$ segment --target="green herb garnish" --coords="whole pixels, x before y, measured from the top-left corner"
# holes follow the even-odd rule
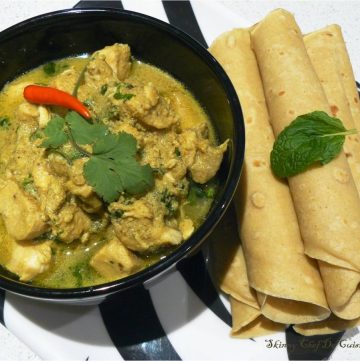
[[[189,191],[188,196],[187,198],[190,204],[195,204],[199,198],[203,198],[207,196],[201,186],[193,182],[192,181]]]
[[[69,65],[67,64],[56,63],[52,61],[45,64],[44,64],[42,68],[45,74],[49,76],[53,76],[57,74],[63,70],[69,67]]]
[[[37,193],[36,187],[35,187],[33,178],[30,173],[22,182],[22,186],[25,192],[26,192],[34,197],[37,197],[38,194]]]
[[[54,75],[56,72],[56,66],[55,62],[49,62],[44,65],[43,66],[43,70],[45,73],[46,74],[50,76]]]
[[[46,127],[43,132],[46,139],[42,142],[41,146],[45,148],[51,148],[55,149],[64,144],[68,141],[68,135],[65,131],[65,122],[63,118],[57,115],[49,121]]]
[[[305,171],[312,165],[318,163],[324,165],[328,163],[339,154],[343,146],[345,140],[345,136],[357,133],[356,129],[347,130],[339,119],[330,116],[324,112],[320,111],[313,112],[299,116],[288,126],[280,133],[274,144],[270,157],[272,169],[275,175],[281,178],[290,177]]]
[[[160,195],[160,200],[165,206],[167,214],[168,217],[174,216],[179,207],[179,203],[176,196],[167,189],[165,189]]]
[[[133,94],[127,93],[124,93],[116,92],[113,97],[118,100],[129,100],[136,95]]]
[[[44,131],[46,137],[41,146],[48,148],[57,148],[68,142],[79,152],[85,157],[89,158],[84,167],[84,175],[86,180],[105,201],[110,203],[114,201],[119,197],[120,193],[138,194],[146,191],[153,187],[154,183],[153,171],[149,165],[142,165],[136,160],[137,150],[137,140],[131,135],[123,132],[118,134],[112,134],[105,125],[89,123],[76,112],[71,111],[66,115],[65,119],[58,116],[51,119]],[[81,147],[83,145],[92,145],[92,153]]]
[[[122,88],[131,89],[133,88],[133,85],[129,83],[123,82],[118,84],[117,83],[116,91],[113,97],[118,100],[125,100],[123,101],[130,100],[133,96],[134,98],[135,94],[127,93],[123,93],[121,90]]]
[[[123,211],[119,209],[120,210],[115,210],[114,212],[110,213],[110,217],[114,219],[118,219],[122,217],[124,213]]]
[[[102,84],[100,91],[101,95],[105,95],[106,92],[108,88],[108,86],[109,85],[105,84],[103,86]]]
[[[6,117],[1,117],[0,120],[0,127],[4,129],[8,129],[10,125],[10,120]]]
[[[29,140],[33,142],[38,139],[40,139],[44,137],[44,134],[42,130],[38,129],[32,133],[29,138]]]
[[[215,197],[216,191],[216,186],[213,181],[208,182],[210,183],[204,184],[199,184],[192,181],[191,182],[187,198],[188,202],[192,205],[195,205],[198,201],[200,199],[206,198],[211,199]]]
[[[209,188],[205,189],[205,193],[206,197],[210,199],[215,197],[216,191],[214,187],[207,187]]]

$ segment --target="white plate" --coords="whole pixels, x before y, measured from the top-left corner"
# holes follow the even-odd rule
[[[29,301],[10,294],[6,295],[4,307],[4,320],[8,329],[43,359],[100,360],[145,359],[222,360],[250,359],[255,360],[275,360],[328,358],[334,348],[332,359],[343,360],[357,359],[360,345],[360,338],[357,330],[348,331],[345,335],[305,338],[298,336],[293,332],[289,331],[251,340],[237,340],[229,337],[230,327],[229,303],[225,297],[220,297],[212,286],[206,270],[204,256],[198,255],[193,261],[151,287],[148,291],[138,290],[130,291],[98,307],[61,306]],[[219,34],[234,27],[249,26],[249,22],[236,15],[217,2],[210,2],[197,1],[192,3],[195,16],[206,41],[209,45]],[[124,9],[141,12],[168,22],[167,14],[160,0],[123,0]],[[76,2],[71,0],[41,1],[34,0],[26,12],[19,10],[19,18],[13,17],[13,23],[27,17],[49,11],[73,6]],[[181,19],[180,15],[174,19],[177,24],[186,28],[189,24],[189,19]],[[7,358],[1,352],[1,339],[0,342],[0,359]],[[182,7],[189,5],[185,1],[177,4]],[[1,319],[1,294],[0,296],[0,321]],[[341,337],[342,341],[335,347]]]

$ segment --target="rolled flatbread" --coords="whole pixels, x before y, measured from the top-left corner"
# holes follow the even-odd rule
[[[356,127],[353,118],[345,91],[346,83],[344,80],[344,71],[338,58],[339,38],[341,31],[338,26],[332,25],[304,36],[305,45],[311,61],[322,85],[329,103],[332,114],[342,120],[343,123],[347,129],[352,129]],[[332,311],[339,317],[345,319],[355,319],[360,317],[360,273],[347,269],[334,266],[324,262],[320,262],[319,264],[326,292],[328,302]],[[345,140],[344,149],[358,192],[360,193],[360,137],[358,133],[354,135],[347,136]],[[351,88],[354,88],[355,84],[354,82]]]
[[[275,178],[270,167],[269,160],[274,141],[274,135],[270,124],[261,81],[255,57],[251,47],[249,30],[244,29],[236,29],[217,38],[209,50],[223,66],[235,87],[241,103],[245,121],[246,135],[245,163],[238,191],[234,199],[237,210],[239,233],[243,246],[250,285],[261,295],[261,313],[269,319],[286,324],[310,322],[327,318],[330,313],[327,304],[322,283],[316,262],[305,255],[296,215],[287,183]]]
[[[344,268],[360,271],[360,203],[360,199],[348,164],[345,156],[342,151],[333,161],[323,166],[315,166],[308,170],[289,179],[289,184],[305,247],[305,253],[311,257]],[[272,12],[254,28],[251,34],[253,48],[255,52],[261,75],[272,126],[277,135],[298,116],[317,110],[331,114],[329,105],[323,90],[306,51],[301,32],[295,21],[294,17],[287,11],[279,9]]]
[[[235,298],[230,297],[231,307],[232,321],[233,323],[231,333],[232,336],[238,338],[248,338],[257,337],[274,333],[284,330],[288,325],[273,322],[262,315],[259,309],[256,309],[235,299]]]
[[[360,130],[360,105],[359,94],[356,85],[354,74],[344,39],[342,33],[341,29],[339,25],[334,24],[328,26],[321,31],[325,32],[328,40],[336,47],[336,57],[337,65],[339,69],[342,81],[343,86],[348,102],[356,128]]]
[[[318,322],[304,324],[294,325],[293,327],[296,332],[305,336],[311,336],[318,335],[331,334],[343,331],[347,329],[355,327],[360,324],[360,319],[350,320],[344,320],[339,318],[332,314],[328,319]]]
[[[345,91],[345,85],[343,82],[342,71],[337,60],[337,42],[335,37],[330,35],[329,27],[314,32],[304,36],[304,41],[309,57],[322,86],[329,104],[332,115],[340,119],[348,130],[356,128],[352,115],[348,100]],[[344,149],[358,192],[360,192],[360,138],[359,133],[345,137]]]
[[[222,291],[230,296],[232,320],[232,326],[231,335],[238,338],[246,338],[264,335],[285,329],[286,325],[278,324],[266,319],[261,313],[256,297],[256,293],[249,285],[245,261],[243,251],[237,233],[235,212],[231,207],[213,233],[211,237],[212,241],[212,274],[215,282]]]

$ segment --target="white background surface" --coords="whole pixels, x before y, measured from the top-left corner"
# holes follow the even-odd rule
[[[239,19],[243,19],[239,26],[247,26],[259,21],[263,17],[270,11],[275,8],[282,7],[294,13],[301,29],[305,33],[312,31],[332,23],[337,23],[341,25],[353,65],[356,78],[360,80],[360,48],[359,44],[360,34],[360,3],[356,1],[255,1],[226,0],[218,0],[232,12],[234,16],[239,16]],[[47,12],[71,7],[76,4],[77,0],[0,0],[0,31],[18,22],[39,14]],[[23,345],[15,339],[0,325],[0,360],[38,360],[38,358]],[[159,6],[152,0],[136,0],[139,4],[145,8],[153,6]],[[206,11],[207,3],[214,0],[198,0],[195,6],[202,8]],[[124,0],[125,7],[130,0]]]

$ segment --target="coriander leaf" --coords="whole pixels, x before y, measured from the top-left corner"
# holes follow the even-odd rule
[[[94,144],[93,150],[93,154],[96,155],[107,154],[107,157],[113,160],[121,159],[126,155],[129,157],[135,157],[137,150],[137,143],[135,138],[131,135],[124,132],[122,132],[117,135],[109,133],[106,137],[104,137]]]
[[[65,123],[64,119],[59,116],[55,115],[49,122],[44,130],[44,134],[46,138],[42,143],[41,146],[47,148],[57,148],[62,145],[66,143],[68,140],[68,136],[66,132],[65,131]]]
[[[139,194],[144,192],[150,189],[154,186],[154,182],[153,171],[149,165],[141,165],[131,158],[125,158],[121,161],[117,161],[118,170],[120,174],[125,191],[131,194]]]
[[[274,144],[270,157],[271,165],[273,171],[275,175],[281,178],[289,177],[303,172],[315,163],[319,162],[323,165],[328,163],[340,153],[345,140],[345,136],[356,133],[356,129],[346,130],[342,123],[339,119],[331,117],[326,113],[321,111],[316,111],[298,117],[280,133]]]
[[[109,203],[117,199],[120,193],[124,191],[121,179],[117,172],[114,169],[112,160],[108,160],[94,156],[90,160],[85,163],[84,168],[84,175],[87,182],[90,185],[95,189],[96,193],[102,197],[105,201]]]
[[[92,145],[98,140],[103,138],[107,134],[108,130],[107,127],[101,124],[92,124],[87,121],[76,112],[72,111],[67,114],[65,118],[70,128],[71,132],[73,138],[76,143],[81,145],[88,144]]]
[[[117,199],[122,192],[133,194],[142,193],[154,186],[154,178],[152,168],[148,165],[142,165],[137,162],[136,157],[136,140],[132,135],[125,133],[121,133],[117,135],[109,133],[94,144],[92,158],[84,165],[84,175],[87,181],[103,199],[109,203]]]

